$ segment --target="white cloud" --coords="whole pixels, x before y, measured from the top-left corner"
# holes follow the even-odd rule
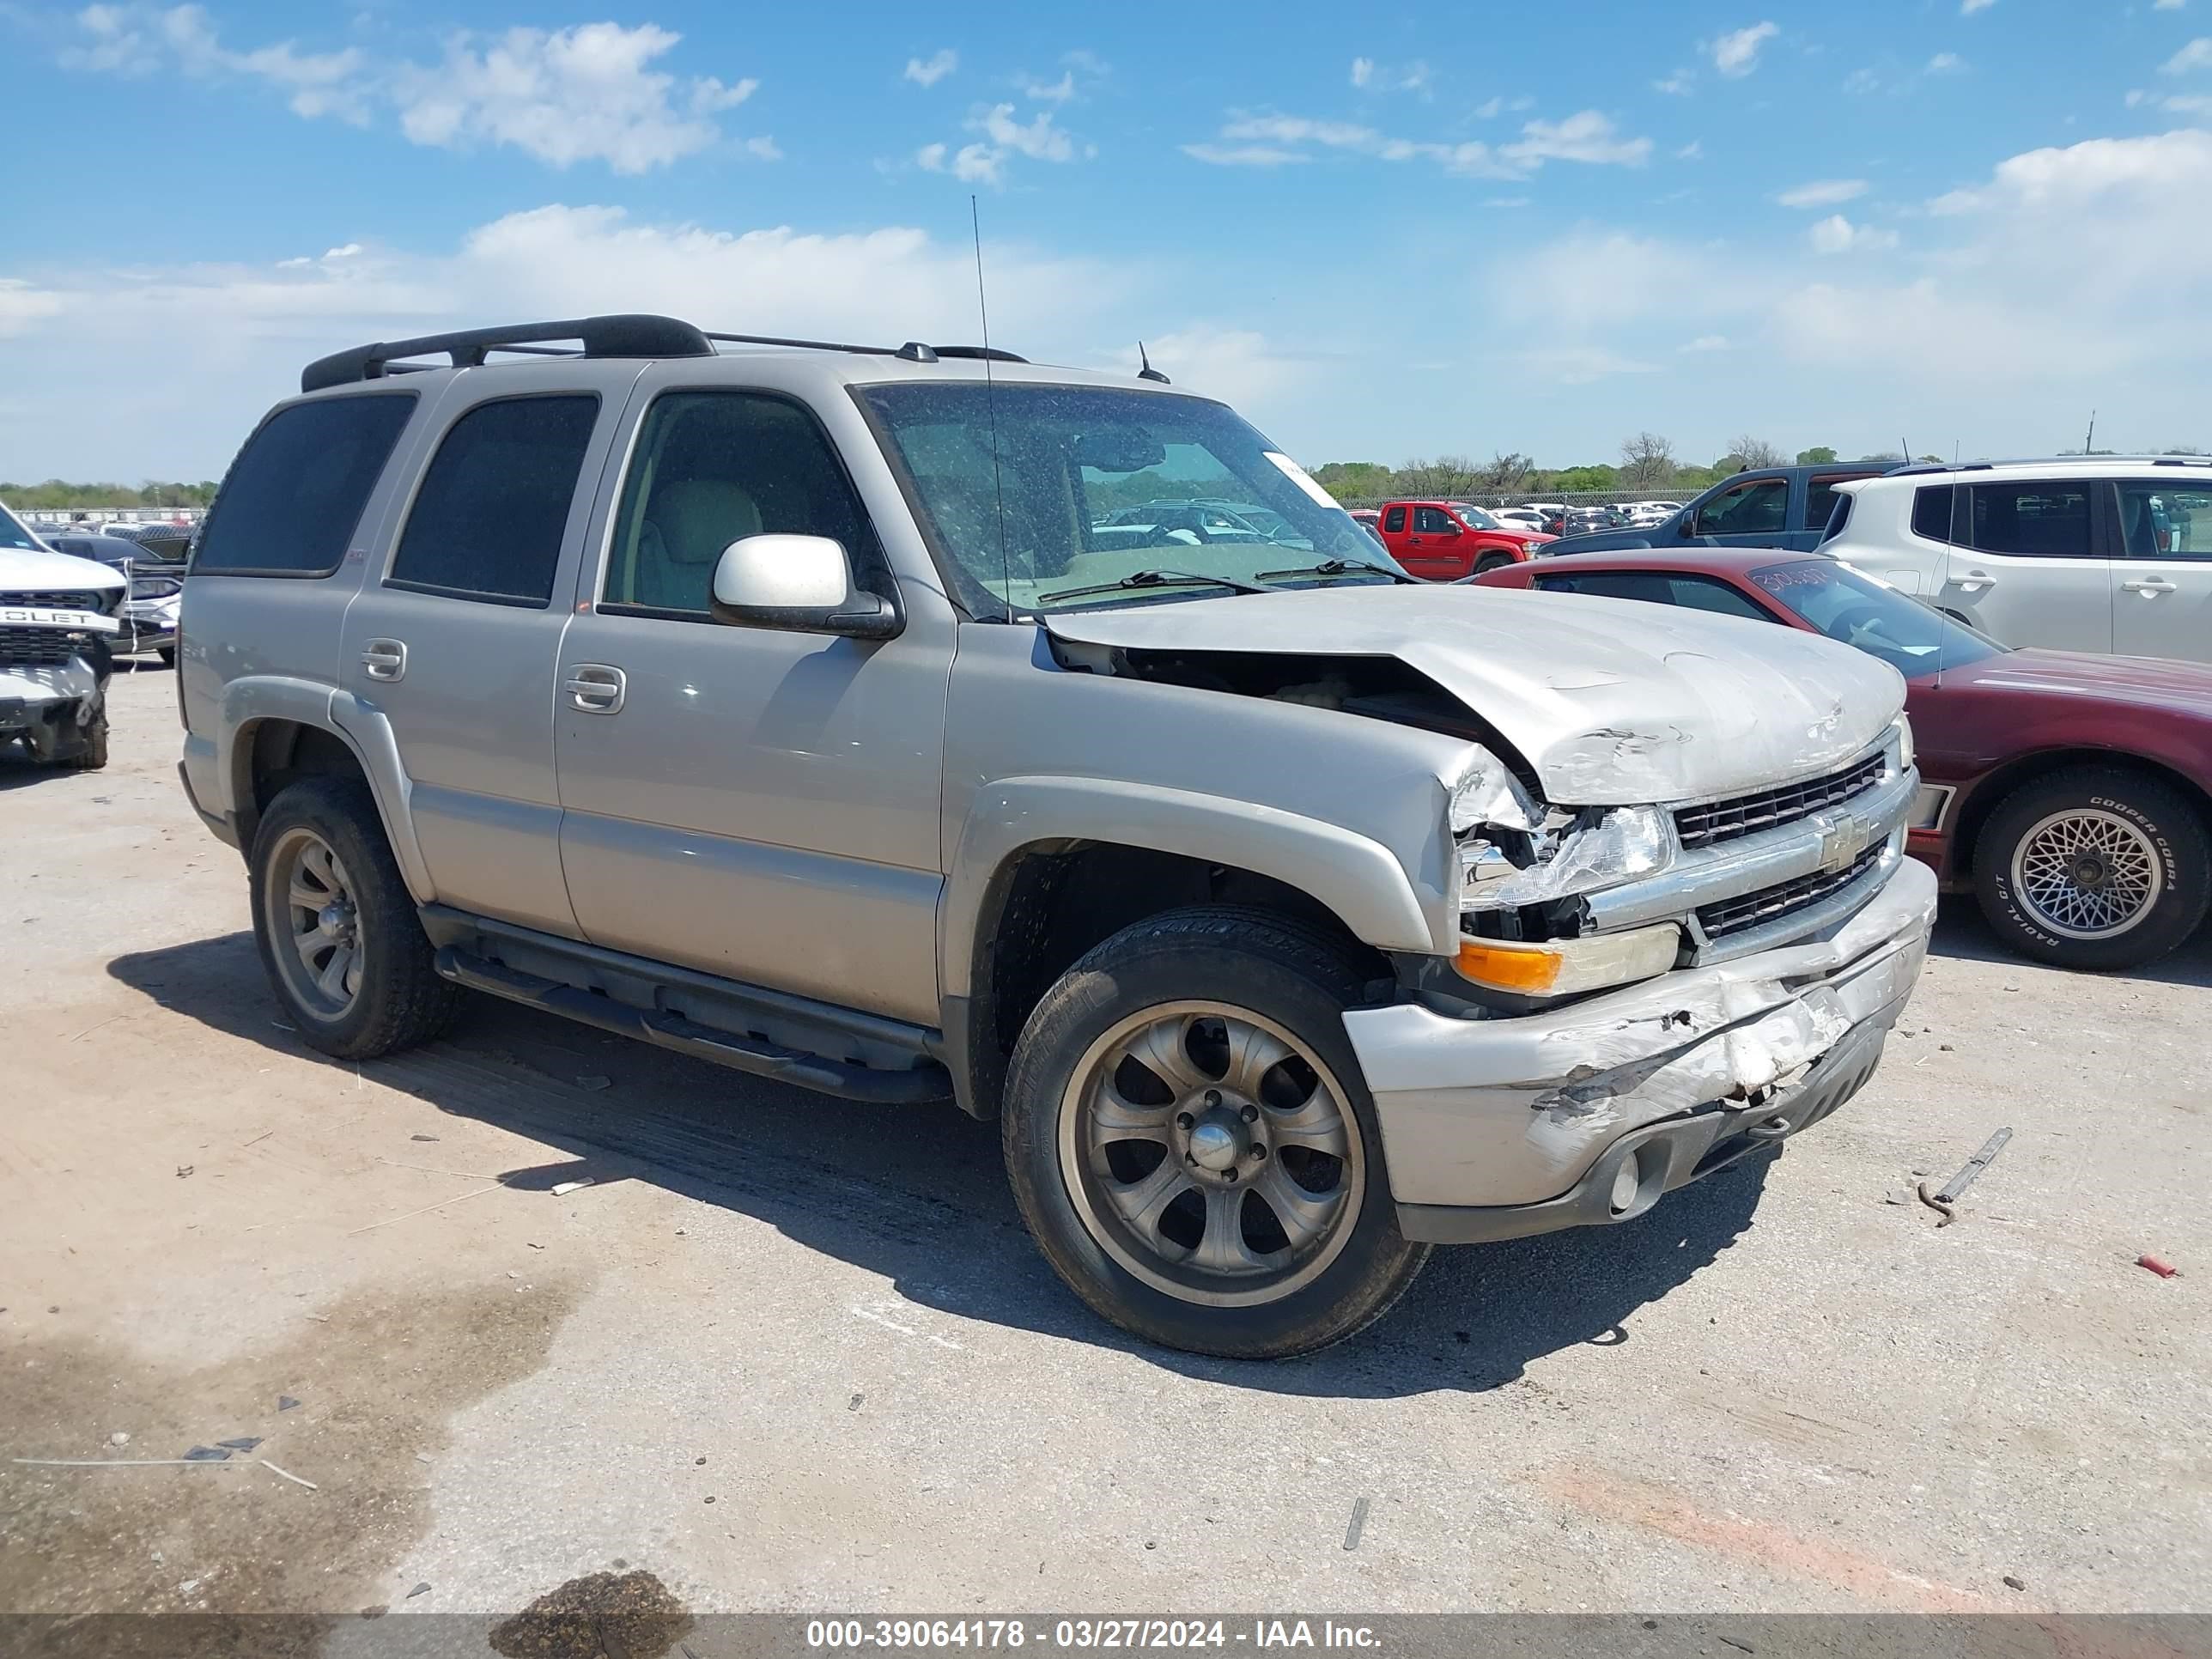
[[[943,143],[933,143],[921,147],[916,151],[915,158],[916,165],[927,171],[939,172],[944,170],[949,146]]]
[[[2160,106],[2169,112],[2201,119],[2212,116],[2212,94],[2171,94],[2160,100]]]
[[[1849,94],[1865,94],[1879,89],[1881,82],[1878,76],[1870,68],[1862,67],[1850,71],[1843,83],[1843,89]]]
[[[64,67],[95,73],[141,76],[168,70],[198,80],[260,79],[286,94],[289,107],[305,118],[331,116],[357,125],[367,122],[373,85],[365,55],[355,47],[328,53],[302,52],[289,40],[241,52],[225,46],[202,6],[185,3],[163,9],[143,4],[94,4],[76,14],[81,39],[59,54]]]
[[[1548,160],[1638,166],[1648,161],[1652,142],[1646,137],[1623,138],[1605,115],[1591,109],[1555,123],[1537,119],[1525,123],[1518,140],[1496,147],[1479,141],[1439,142],[1394,137],[1364,124],[1283,115],[1236,115],[1222,125],[1218,142],[1183,146],[1194,158],[1222,165],[1273,166],[1323,149],[1363,155],[1390,162],[1431,161],[1455,174],[1519,179],[1537,170]]]
[[[1995,3],[1996,0],[1961,0],[1960,10],[1961,15],[1971,15],[1976,13],[1988,9]]]
[[[1673,151],[1676,160],[1689,161],[1702,160],[1705,156],[1701,141],[1693,140]]]
[[[1779,27],[1771,21],[1763,21],[1720,35],[1711,46],[1711,54],[1717,70],[1723,76],[1736,79],[1751,74],[1756,67],[1759,51],[1765,41],[1779,34]]]
[[[1076,95],[1075,75],[1072,70],[1065,71],[1057,82],[1048,82],[1031,77],[1024,77],[1020,83],[1024,94],[1032,100],[1058,104],[1068,101]]]
[[[1584,110],[1555,124],[1537,118],[1524,125],[1522,139],[1503,148],[1500,152],[1511,164],[1533,167],[1549,158],[1589,163],[1641,166],[1648,160],[1652,145],[1649,137],[1620,138],[1609,118],[1595,110]]]
[[[1780,204],[1795,209],[1837,204],[1854,199],[1864,194],[1869,187],[1866,180],[1852,179],[1817,180],[1783,191],[1776,198]]]
[[[1960,71],[1965,68],[1964,61],[1958,54],[1945,52],[1935,54],[1928,60],[1924,72],[1933,76]]]
[[[957,52],[950,47],[939,50],[927,59],[910,58],[904,67],[903,78],[926,88],[932,87],[956,70],[958,61]]]
[[[1474,108],[1472,112],[1476,118],[1484,119],[1493,118],[1500,113],[1504,106],[1502,96],[1494,95]]]
[[[949,172],[960,181],[1003,188],[1007,180],[1009,163],[1016,155],[1048,163],[1066,163],[1077,159],[1076,140],[1066,130],[1055,125],[1054,112],[1042,110],[1028,121],[1018,120],[1013,103],[977,106],[963,124],[965,130],[980,137],[954,150],[943,143],[927,144],[915,153],[915,164],[928,172]],[[1085,155],[1095,155],[1095,149],[1085,148]]]
[[[1855,250],[1881,250],[1896,247],[1899,239],[1895,232],[1856,224],[1838,213],[1815,222],[1807,234],[1814,251],[1824,255],[1838,254]]]
[[[762,135],[745,139],[744,147],[747,153],[758,159],[774,161],[783,159],[783,151],[772,136]]]
[[[2186,0],[2154,0],[2154,9],[2160,10],[2179,10],[2186,5]]]
[[[1068,132],[1054,125],[1051,112],[1041,112],[1027,124],[1016,121],[1012,104],[995,105],[969,124],[971,129],[983,131],[993,144],[1036,160],[1062,163],[1073,159],[1073,144]]]
[[[1677,347],[1677,351],[1685,354],[1698,354],[1727,350],[1730,343],[1726,336],[1717,334],[1709,334],[1698,337]]]
[[[1376,64],[1373,59],[1363,56],[1353,58],[1350,69],[1350,84],[1356,88],[1364,89],[1370,87],[1374,78]]]
[[[1694,77],[1687,70],[1677,70],[1667,76],[1651,83],[1654,89],[1670,95],[1687,95],[1692,90],[1694,84]]]
[[[1177,386],[1185,386],[1251,410],[1281,399],[1307,377],[1310,364],[1276,349],[1261,332],[1199,323],[1177,331],[1146,337],[1142,355]],[[1133,344],[1109,353],[1101,366],[1134,373],[1140,365],[1139,349]]]
[[[9,337],[9,374],[47,389],[33,401],[0,397],[0,452],[29,476],[215,477],[262,410],[297,387],[298,368],[313,357],[356,343],[513,319],[646,310],[690,318],[705,328],[759,327],[808,337],[974,339],[975,325],[973,255],[964,237],[941,243],[921,229],[893,226],[848,234],[812,235],[786,226],[738,231],[635,218],[616,207],[551,205],[499,218],[434,252],[400,252],[369,245],[355,256],[289,269],[149,264],[57,283],[0,281],[0,334]],[[1015,349],[1074,362],[1130,282],[1125,266],[1050,257],[1019,245],[993,245],[989,253],[993,331]],[[173,373],[128,399],[51,396],[63,384],[89,386],[158,353]]]
[[[1403,91],[1415,93],[1425,99],[1432,96],[1432,71],[1425,60],[1415,60],[1396,67],[1382,65],[1372,58],[1362,56],[1352,58],[1349,73],[1350,84],[1356,89],[1372,92]]]
[[[648,23],[630,28],[604,21],[552,31],[518,27],[490,37],[463,33],[447,40],[444,61],[435,65],[374,59],[359,48],[312,53],[287,40],[241,52],[225,46],[202,7],[103,3],[78,13],[79,40],[61,53],[65,68],[137,76],[163,70],[203,80],[256,79],[282,90],[295,113],[366,125],[380,106],[396,107],[403,135],[416,144],[449,148],[479,142],[516,148],[556,167],[596,159],[621,173],[641,173],[713,145],[722,135],[713,117],[742,104],[758,88],[757,80],[696,76],[684,81],[656,67],[682,37]]]
[[[988,184],[996,189],[1005,183],[1005,151],[981,143],[970,143],[962,147],[954,155],[951,170],[956,178],[963,182]]]
[[[1182,151],[1195,159],[1212,165],[1269,167],[1306,162],[1312,158],[1307,154],[1275,146],[1259,144],[1236,145],[1200,143],[1181,145]]]
[[[2160,72],[2170,75],[2178,75],[2212,67],[2212,37],[2199,37],[2189,42],[2160,66]]]

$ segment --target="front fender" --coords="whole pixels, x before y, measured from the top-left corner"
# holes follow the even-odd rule
[[[1024,847],[1059,842],[1103,842],[1136,847],[1240,867],[1285,883],[1327,907],[1358,939],[1380,950],[1441,953],[1449,951],[1400,860],[1380,842],[1340,826],[1244,800],[1108,779],[1027,775],[1001,780],[979,791],[958,842],[940,905],[940,982],[951,998],[969,995],[976,932],[987,895],[997,873]]]

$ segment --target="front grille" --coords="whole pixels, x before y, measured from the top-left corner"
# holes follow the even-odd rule
[[[18,606],[104,613],[107,594],[101,591],[59,590],[21,591],[0,592],[0,606]]]
[[[57,629],[0,627],[0,667],[64,665],[83,648],[79,635]]]
[[[1845,801],[1880,781],[1887,759],[1878,753],[1830,775],[1802,783],[1680,809],[1674,814],[1680,842],[1686,849],[1711,846],[1795,823],[1822,809]]]
[[[1887,849],[1887,839],[1875,842],[1848,866],[1835,871],[1815,872],[1750,893],[1708,904],[1697,909],[1696,917],[1708,940],[1716,940],[1796,913],[1843,889],[1875,867]]]

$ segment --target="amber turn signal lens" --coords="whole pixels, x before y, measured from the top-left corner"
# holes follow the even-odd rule
[[[1462,976],[1477,983],[1529,995],[1548,994],[1557,983],[1564,960],[1557,950],[1507,945],[1488,941],[1462,939],[1457,951],[1456,969]]]

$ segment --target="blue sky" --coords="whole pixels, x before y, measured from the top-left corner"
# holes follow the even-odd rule
[[[1513,448],[1553,465],[1613,457],[1622,437],[1648,428],[1706,461],[1743,432],[1783,445],[2017,454],[2075,443],[2094,406],[2101,444],[2212,447],[2203,323],[2212,235],[2212,1],[1904,0],[1858,6],[1394,6],[1362,17],[1339,5],[811,6],[451,4],[443,0],[61,6],[0,0],[9,135],[0,164],[13,228],[0,246],[0,477],[216,477],[253,416],[325,349],[461,324],[599,310],[666,309],[720,328],[879,338],[975,337],[968,198],[980,198],[997,343],[1048,362],[1133,367],[1138,337],[1176,380],[1232,400],[1308,463]]]

